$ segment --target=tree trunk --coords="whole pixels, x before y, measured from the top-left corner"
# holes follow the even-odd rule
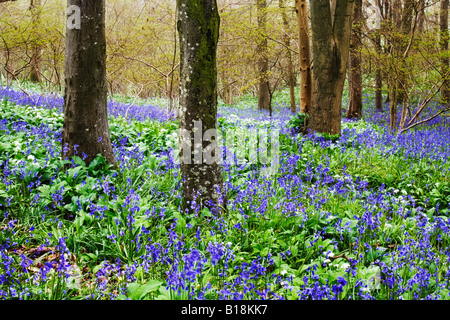
[[[347,65],[349,54],[349,46],[351,30],[354,1],[348,0],[332,1],[330,5],[330,0],[315,0],[311,2],[311,20],[313,56],[314,65],[312,69],[312,106],[308,126],[313,131],[330,134],[341,134],[341,116],[342,94],[346,73]]]
[[[390,30],[392,35],[390,39],[386,39],[388,43],[386,47],[386,53],[391,56],[395,56],[399,52],[398,48],[401,36],[400,34],[401,26],[401,9],[402,11],[401,2],[403,0],[391,0],[390,2],[386,1],[385,3]],[[395,88],[397,87],[396,82],[390,79],[387,81],[388,85],[388,94],[385,102],[392,106],[391,102],[393,99],[392,95],[395,94],[398,101],[398,93]],[[392,77],[389,72],[387,77]],[[392,109],[391,112],[392,115]]]
[[[108,162],[115,165],[116,163],[112,149],[109,130],[107,110],[106,56],[105,17],[105,0],[92,1],[68,0],[68,6],[74,5],[80,8],[81,24],[79,29],[66,27],[65,87],[64,102],[64,121],[62,137],[62,157],[66,158],[76,154],[82,157],[88,165],[98,154],[102,154]]]
[[[402,22],[401,29],[403,37],[401,44],[401,49],[400,54],[404,56],[407,55],[408,45],[410,38],[414,36],[413,31],[413,15],[415,19],[414,12],[415,0],[404,0],[404,7],[402,17]],[[399,102],[403,102],[404,100],[408,98],[408,83],[406,73],[407,73],[406,66],[401,69],[401,84],[399,95]],[[404,63],[404,59],[401,59],[403,65]]]
[[[180,43],[180,111],[179,115],[181,171],[183,192],[183,208],[194,212],[194,203],[201,204],[220,214],[226,206],[226,198],[224,190],[221,163],[221,155],[217,148],[217,135],[216,131],[217,111],[217,74],[216,59],[220,20],[216,0],[178,0],[177,4],[179,13],[178,28]],[[214,152],[213,157],[211,152],[211,146]],[[208,132],[213,134],[208,136]]]
[[[300,112],[307,114],[310,112],[311,106],[312,83],[311,72],[311,64],[309,36],[309,31],[307,9],[307,4],[306,0],[296,0],[296,6],[299,35],[299,54],[300,76]]]
[[[349,106],[345,117],[349,119],[357,118],[361,118],[362,114],[362,83],[361,60],[360,56],[361,54],[361,34],[362,12],[362,0],[356,0],[355,3],[353,23],[350,50],[350,59],[349,100]]]
[[[393,35],[391,39],[391,47],[390,54],[391,58],[396,64],[391,66],[394,70],[389,77],[393,79],[388,80],[389,88],[390,122],[390,128],[392,133],[396,130],[397,122],[397,104],[401,102],[403,106],[407,106],[409,97],[408,90],[407,68],[405,59],[407,58],[409,48],[408,44],[413,36],[412,18],[415,4],[414,0],[403,0],[404,4],[402,8],[402,0],[394,0],[390,10],[391,14],[391,22],[393,29]],[[400,118],[401,122],[404,120]]]
[[[42,55],[41,57],[42,48],[39,42],[40,42],[38,32],[40,28],[41,21],[40,20],[42,6],[41,5],[41,0],[30,0],[30,9],[32,20],[32,32],[33,36],[32,45],[31,68],[30,77],[30,81],[37,83],[41,82],[41,67]]]
[[[268,81],[269,81],[268,76],[269,67],[268,66],[268,51],[267,28],[267,5],[266,0],[257,0],[257,16],[259,36],[258,43],[257,52],[259,56],[258,63],[258,82],[258,110],[270,110],[270,97]]]
[[[289,33],[289,25],[285,9],[283,4],[283,0],[279,0],[279,6],[281,10],[282,17],[284,28],[285,33],[283,37],[283,41],[285,46],[287,62],[287,66],[288,80],[290,92],[290,108],[292,113],[296,113],[295,90],[295,86],[294,84],[295,80],[291,50],[290,49],[290,40],[288,35]]]
[[[397,124],[397,112],[398,96],[399,88],[398,90],[399,82],[395,79],[390,78],[388,85],[389,89],[389,100],[390,116],[389,120],[390,126],[390,132],[393,133],[395,132]]]
[[[380,63],[377,63],[376,69],[375,90],[375,110],[379,112],[383,112],[382,102],[383,104],[382,97],[382,73],[383,75],[381,68]],[[381,37],[378,31],[375,37],[375,43],[377,55],[380,56],[381,54]]]
[[[393,0],[392,16],[393,22],[395,28],[394,32],[399,31],[401,32],[393,36],[392,53],[397,60],[399,65],[397,79],[398,84],[394,86],[398,92],[396,92],[396,97],[397,103],[403,102],[407,97],[407,79],[403,56],[406,50],[412,28],[412,20],[414,8],[414,0],[404,0],[404,5],[402,9],[402,0]]]
[[[417,24],[417,32],[419,33],[423,33],[424,29],[425,15],[425,2],[424,0],[420,0],[418,5]]]
[[[441,88],[441,103],[450,103],[450,91],[449,74],[448,76],[449,68],[449,62],[448,51],[449,47],[448,24],[448,12],[449,0],[440,0],[440,38],[441,62],[441,72],[444,77],[443,84]]]

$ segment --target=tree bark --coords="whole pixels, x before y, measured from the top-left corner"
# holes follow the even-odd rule
[[[382,89],[384,72],[383,71],[381,60],[382,60],[382,51],[381,36],[385,27],[384,20],[388,13],[385,9],[385,5],[384,1],[380,0],[376,0],[375,5],[378,10],[377,25],[377,30],[375,30],[374,41],[375,48],[377,59],[375,74],[375,110],[379,112],[383,112]]]
[[[285,33],[283,37],[283,41],[285,46],[286,51],[287,65],[288,80],[290,92],[290,108],[292,113],[296,113],[295,90],[295,79],[293,67],[292,55],[290,49],[290,40],[288,35],[289,33],[289,25],[284,5],[283,0],[279,0],[279,5],[281,12],[284,28]]]
[[[417,19],[417,31],[418,33],[422,33],[424,31],[425,13],[425,2],[424,0],[420,0],[418,4],[418,9],[417,7],[418,12]]]
[[[270,110],[270,98],[268,72],[269,72],[268,61],[268,51],[267,28],[267,5],[266,0],[257,0],[257,16],[259,36],[257,50],[259,56],[258,63],[258,110]]]
[[[394,0],[391,10],[392,16],[393,35],[391,39],[391,48],[390,53],[391,59],[395,62],[390,66],[396,71],[391,73],[389,81],[388,79],[389,89],[390,121],[390,128],[391,132],[395,132],[397,125],[397,104],[401,102],[403,107],[400,124],[404,123],[409,100],[407,71],[406,61],[410,48],[409,44],[414,36],[414,32],[416,27],[416,22],[413,26],[413,14],[415,6],[414,0],[404,0],[402,8],[402,0]]]
[[[381,69],[380,63],[377,63],[376,69],[375,90],[375,110],[379,112],[383,112],[382,102],[383,104],[382,97],[382,89],[383,73]],[[382,51],[381,44],[381,37],[378,31],[375,37],[375,43],[377,55],[380,56]]]
[[[449,69],[449,59],[448,55],[449,45],[448,20],[448,12],[449,0],[440,0],[440,40],[441,62],[441,72],[444,77],[443,84],[441,88],[441,102],[446,103],[450,103],[450,86],[448,73]]]
[[[311,105],[312,86],[311,65],[309,30],[307,10],[307,4],[306,0],[296,0],[297,21],[299,33],[299,54],[300,76],[300,112],[306,114],[310,113]]]
[[[346,118],[350,119],[357,118],[361,118],[362,114],[362,83],[361,60],[360,56],[361,54],[361,34],[362,12],[362,0],[355,0],[353,23],[350,48],[350,60],[349,99],[349,104],[346,115]]]
[[[81,16],[81,24],[80,29],[74,29],[66,28],[65,86],[64,103],[64,121],[62,137],[62,157],[66,158],[76,154],[82,157],[88,165],[98,154],[102,154],[108,162],[115,165],[116,161],[112,149],[109,130],[107,110],[106,56],[105,17],[105,0],[92,1],[78,0],[68,0],[68,6],[75,5],[80,8]]]
[[[177,0],[179,16],[178,21],[178,28],[180,43],[180,110],[179,114],[181,171],[183,192],[183,208],[191,212],[194,211],[194,202],[206,206],[218,214],[222,213],[226,206],[226,199],[223,182],[220,154],[216,149],[215,161],[208,161],[205,157],[209,143],[203,134],[210,129],[217,130],[217,74],[216,59],[220,20],[216,0]],[[213,139],[217,141],[217,134]]]
[[[32,33],[33,35],[31,64],[30,81],[37,83],[41,82],[41,67],[42,55],[41,57],[42,48],[40,44],[40,40],[38,35],[38,31],[40,27],[41,21],[41,0],[30,0],[30,10],[32,18]]]
[[[313,57],[314,65],[312,69],[312,106],[308,126],[313,131],[330,134],[341,134],[341,119],[342,93],[345,80],[347,65],[349,54],[349,47],[354,1],[350,0],[331,1],[327,0],[315,0],[311,2],[311,21],[312,37]]]

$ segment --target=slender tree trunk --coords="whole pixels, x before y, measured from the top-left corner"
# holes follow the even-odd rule
[[[286,49],[287,66],[288,80],[290,92],[290,108],[292,113],[296,113],[295,90],[295,86],[294,84],[295,80],[291,50],[290,49],[290,40],[288,35],[289,33],[289,25],[287,17],[286,10],[283,3],[283,0],[279,0],[279,6],[281,10],[282,17],[284,28],[285,33],[283,37],[283,41],[285,45]]]
[[[393,21],[395,28],[394,32],[401,32],[394,36],[393,45],[393,53],[395,57],[399,61],[399,65],[397,79],[398,85],[394,86],[399,90],[396,94],[397,98],[397,103],[403,102],[403,100],[407,98],[407,82],[406,71],[404,67],[404,62],[402,57],[405,52],[409,39],[410,34],[412,27],[412,20],[414,8],[414,0],[404,0],[404,5],[402,9],[402,0],[394,0],[392,9]]]
[[[402,17],[402,22],[401,29],[403,37],[401,44],[401,49],[400,54],[404,56],[409,54],[407,52],[408,48],[408,44],[410,40],[414,36],[413,21],[416,17],[414,13],[415,0],[404,0],[404,7]],[[399,94],[401,98],[398,102],[402,102],[408,98],[408,80],[406,75],[407,71],[405,66],[401,70],[401,88]],[[404,61],[402,58],[402,63],[404,66]],[[414,24],[416,24],[415,20]]]
[[[448,55],[449,45],[448,20],[448,12],[449,0],[440,0],[440,38],[441,62],[441,72],[443,76],[445,76],[441,90],[441,102],[446,103],[450,103],[450,87],[448,71],[449,71],[449,59]]]
[[[314,65],[312,71],[312,106],[308,126],[313,131],[331,134],[341,134],[341,118],[342,94],[346,73],[347,65],[349,54],[349,46],[354,5],[354,1],[348,0],[332,1],[330,5],[330,0],[315,0],[311,2],[311,20],[313,56]]]
[[[399,40],[400,36],[399,36],[401,28],[401,0],[392,0],[388,1],[385,1],[385,8],[389,31],[392,36],[390,38],[386,37],[387,44],[385,49],[385,53],[391,56],[395,56],[398,52]],[[391,79],[388,79],[388,94],[385,102],[392,106],[391,102],[393,99],[392,94],[393,96],[394,92],[397,97],[399,93],[395,91],[397,86],[395,84],[396,82]],[[391,73],[387,72],[387,77],[392,77]]]
[[[417,7],[418,12],[417,19],[417,32],[419,33],[423,33],[424,29],[425,15],[425,0],[420,0],[418,4],[418,9]]]
[[[180,129],[180,144],[181,170],[183,193],[183,208],[193,212],[194,202],[207,206],[218,214],[222,213],[226,205],[226,198],[223,183],[221,164],[221,154],[214,146],[213,139],[217,148],[217,134],[216,130],[217,112],[217,72],[216,59],[220,20],[216,0],[177,0],[177,4],[179,13],[178,28],[180,43],[180,111],[179,115]],[[212,136],[208,136],[208,132],[213,132]]]
[[[407,72],[405,63],[405,59],[408,54],[408,45],[410,38],[414,36],[411,32],[412,30],[412,20],[414,8],[414,0],[404,0],[404,6],[402,7],[402,0],[394,0],[390,11],[392,15],[391,23],[394,28],[391,42],[392,44],[390,53],[391,57],[395,62],[395,72],[389,77],[393,78],[388,81],[389,85],[390,122],[390,128],[392,133],[396,130],[397,122],[397,104],[401,102],[403,106],[407,106],[408,101],[406,101],[409,96],[407,91],[408,89]],[[401,117],[400,122],[404,121]]]
[[[81,24],[79,29],[66,28],[65,86],[64,103],[64,121],[62,137],[62,157],[66,158],[76,154],[85,159],[88,165],[98,154],[102,154],[111,165],[116,163],[112,149],[109,130],[107,110],[106,56],[105,17],[105,0],[92,1],[76,0],[68,0],[68,6],[74,5],[80,7]]]
[[[402,58],[401,59],[400,76],[399,91],[400,99],[401,100],[397,101],[402,103],[402,107],[399,127],[403,129],[406,120],[406,116],[409,110],[409,86],[407,74],[408,72],[407,67],[405,62],[405,58],[409,56],[409,48],[408,43],[414,39],[414,35],[417,25],[417,21],[413,21],[413,17],[415,20],[418,16],[415,14],[416,6],[415,0],[404,0],[404,5],[402,17],[402,27],[401,29],[403,37],[401,44],[401,49],[400,53]]]
[[[296,0],[297,21],[299,33],[299,54],[300,76],[300,112],[306,114],[310,112],[311,107],[312,83],[311,68],[310,45],[308,20],[307,9],[307,0]]]
[[[38,34],[40,27],[41,21],[41,11],[42,9],[41,0],[30,0],[30,9],[32,20],[32,32],[33,36],[32,49],[31,66],[30,79],[32,82],[41,83],[41,74],[42,48],[40,44],[40,40]]]
[[[360,51],[361,49],[361,34],[362,12],[362,0],[356,0],[355,2],[353,23],[350,50],[350,66],[349,89],[349,104],[346,115],[346,118],[350,119],[355,118],[361,118],[362,114],[362,79]]]
[[[376,0],[375,5],[378,9],[377,24],[377,29],[375,33],[374,43],[377,56],[376,70],[375,81],[375,110],[379,112],[383,112],[382,90],[384,73],[381,65],[382,53],[381,36],[385,26],[384,20],[387,15],[384,7],[385,5],[384,1],[380,0]]]
[[[269,81],[268,76],[269,67],[268,66],[268,51],[267,28],[267,5],[266,0],[257,0],[257,14],[259,37],[258,42],[258,46],[257,51],[259,56],[258,63],[258,76],[259,80],[258,89],[258,110],[270,110],[270,96],[268,82]]]
[[[377,63],[376,69],[375,90],[375,110],[381,112],[383,111],[382,102],[383,104],[382,97],[382,85],[383,73],[381,69],[380,63]],[[376,51],[379,57],[381,54],[381,37],[379,33],[377,33],[375,37],[375,41]]]
[[[390,113],[390,131],[391,133],[395,132],[396,128],[397,116],[397,109],[398,97],[397,95],[399,91],[398,88],[398,82],[394,80],[391,80],[391,82],[389,85],[389,93],[390,101],[389,99]]]
[[[177,18],[175,13],[174,30],[174,46],[172,62],[172,71],[170,77],[169,93],[168,97],[169,105],[168,111],[171,112],[174,110],[174,94],[173,90],[174,82],[174,77],[176,66],[177,46]]]

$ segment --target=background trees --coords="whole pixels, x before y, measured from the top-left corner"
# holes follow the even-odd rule
[[[311,67],[316,67],[316,74],[322,77],[343,71],[327,72],[337,64],[331,63],[320,72],[317,59],[311,62],[308,57],[315,42],[308,30],[314,8],[310,11],[306,0],[293,0],[271,1],[217,0],[221,26],[217,52],[218,70],[218,96],[228,105],[235,103],[246,93],[259,98],[261,109],[268,110],[275,90],[295,84],[297,92],[287,105],[293,111],[298,103],[301,112],[311,113],[313,123],[320,120],[309,107],[318,104],[320,110],[325,102],[318,102],[320,90],[311,91]],[[374,95],[376,109],[382,111],[383,94],[389,104],[392,131],[405,127],[412,117],[414,106],[428,99],[433,93],[445,98],[447,94],[448,46],[445,26],[448,15],[448,3],[443,1],[405,0],[371,0],[362,2],[360,8],[361,23],[353,23],[353,35],[360,38],[352,40],[350,70],[357,71],[353,66],[359,57],[361,61],[361,74],[354,72],[348,74],[361,79],[362,92]],[[180,80],[179,41],[176,28],[176,1],[156,1],[107,0],[106,4],[107,88],[110,95],[121,94],[144,98],[151,97],[167,98],[167,108],[178,106],[178,84]],[[57,0],[25,0],[3,1],[0,6],[0,67],[2,84],[16,80],[32,79],[41,83],[42,87],[60,93],[64,84],[65,2]],[[354,89],[350,87],[350,108],[345,105],[341,106],[349,117],[358,117],[359,112],[354,113],[351,108],[360,98],[359,83]],[[340,117],[337,106],[340,97],[336,96],[335,112],[326,123]],[[355,78],[348,82],[350,86],[360,81]],[[328,97],[334,93],[322,93]],[[315,102],[311,103],[313,94]]]
[[[179,66],[179,52],[176,25],[176,1],[157,1],[107,0],[106,5],[107,67],[108,94],[112,95],[117,93],[142,97],[151,97],[171,98],[176,102],[178,98]],[[220,97],[231,104],[245,94],[249,93],[256,97],[259,91],[258,83],[259,75],[255,53],[262,33],[258,31],[256,1],[239,1],[217,0],[222,22],[218,47],[218,88]],[[32,22],[31,0],[18,0],[13,2],[2,4],[0,8],[0,35],[4,40],[0,40],[0,67],[3,71],[3,78],[29,79],[32,68],[31,56],[33,51]],[[285,69],[288,64],[284,36],[288,37],[292,45],[289,49],[293,56],[293,70],[295,78],[298,73],[296,53],[298,53],[294,2],[285,0],[284,8],[280,8],[278,2],[269,1],[266,10],[266,24],[268,70],[267,75],[271,91],[288,84],[289,78]],[[40,48],[40,74],[43,86],[50,90],[62,91],[64,70],[65,2],[58,0],[48,0],[42,3],[40,14],[39,42]],[[285,12],[291,33],[287,33],[282,17],[281,12]]]

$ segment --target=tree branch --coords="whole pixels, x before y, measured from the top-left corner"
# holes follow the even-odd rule
[[[407,127],[400,130],[400,134],[416,126],[421,124],[432,120],[440,115],[445,112],[450,110],[450,107],[447,107],[436,114],[428,118],[421,121],[415,123]]]

